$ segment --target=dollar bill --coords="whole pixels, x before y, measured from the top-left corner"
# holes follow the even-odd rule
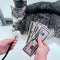
[[[46,28],[48,27],[40,23],[36,22],[36,23],[34,21],[33,25],[34,23],[36,24],[33,26],[33,29],[31,33],[30,31],[30,36],[28,41],[26,45],[23,49],[29,56],[32,56],[37,49],[38,47],[38,43],[37,38],[39,35],[42,39],[43,42],[46,38],[47,38],[50,33],[50,29]]]
[[[32,21],[31,22],[29,29],[27,41],[26,43],[28,43],[29,42],[31,37],[32,37],[33,34],[32,34],[34,30],[35,26],[36,28],[36,23]]]
[[[42,27],[45,27],[45,29],[49,30],[47,28],[48,27],[38,22],[34,22],[32,21],[31,27],[32,26],[32,28],[29,28],[29,31],[31,31],[31,32],[29,32],[28,38],[26,43],[28,43],[31,40],[31,38],[33,38],[34,35],[38,32],[39,29],[41,29]],[[32,25],[33,24],[33,25]]]
[[[38,44],[36,40],[32,39],[34,40],[32,40],[22,49],[30,56],[32,56],[37,49],[38,48]]]

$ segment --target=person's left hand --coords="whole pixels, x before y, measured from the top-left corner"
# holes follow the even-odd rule
[[[13,42],[12,47],[11,45],[11,50],[12,50],[17,42],[17,39],[15,38],[8,38],[10,39],[5,39],[1,41],[0,42],[0,54],[5,54],[7,51],[11,43]]]

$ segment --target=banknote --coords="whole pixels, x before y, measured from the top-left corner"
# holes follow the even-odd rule
[[[31,26],[32,26],[32,28],[28,30],[30,31],[31,29],[31,31],[28,36],[27,43],[31,40],[32,37],[33,39],[34,34],[35,36],[39,29],[41,29],[43,27],[48,30],[47,28],[48,27],[43,24],[38,22],[32,22]],[[34,25],[32,25],[32,24],[33,24]]]
[[[50,29],[48,29],[48,27],[40,23],[36,22],[34,22],[33,25],[33,29],[32,32],[29,33],[30,36],[28,36],[29,38],[27,42],[27,43],[23,49],[29,56],[32,56],[37,49],[38,47],[38,43],[37,39],[39,35],[42,39],[43,42],[46,38],[47,38],[50,33]],[[35,26],[34,24],[35,23]],[[32,26],[32,25],[31,24],[31,26]],[[31,30],[31,29],[30,28],[30,30]]]
[[[36,40],[37,39],[33,40],[35,39],[31,40],[23,49],[29,56],[32,56],[37,49],[38,48],[38,44]]]
[[[28,33],[27,43],[26,41],[27,44],[29,42],[31,37],[32,37],[33,34],[32,34],[34,30],[35,26],[36,28],[36,23],[32,21],[31,22]]]

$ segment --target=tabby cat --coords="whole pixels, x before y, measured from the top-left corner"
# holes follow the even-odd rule
[[[21,18],[21,19],[19,19],[19,22],[16,24],[17,29],[20,31],[22,34],[26,32],[28,32],[31,21],[35,21],[35,22],[38,21],[38,22],[42,23],[48,26],[49,29],[51,29],[54,33],[51,33],[54,34],[54,36],[58,37],[58,38],[60,38],[60,15],[58,15],[54,13],[46,12],[45,13],[44,12],[42,13],[42,12],[37,12],[38,11],[38,8],[36,7],[35,8],[33,7],[34,6],[34,4],[33,4],[30,6],[33,10],[36,9],[36,12],[34,13],[27,14],[25,13],[25,15],[24,14],[22,16],[18,16],[20,11],[21,12],[21,10],[19,10],[19,11],[18,10],[16,11],[14,8],[12,15],[13,15],[13,17],[17,18],[16,16],[18,16],[18,18]],[[43,10],[42,7],[44,8],[46,4],[46,2],[45,5],[44,5],[44,3],[43,4],[41,2],[42,5],[40,10],[42,11]],[[48,5],[47,9],[50,9]],[[37,4],[35,4],[35,7],[36,5],[38,6]],[[15,11],[15,14],[14,14]],[[23,16],[23,18],[22,17]],[[40,4],[40,3],[39,3]],[[49,5],[49,4],[48,4]],[[43,6],[44,6],[44,7]],[[40,7],[39,7],[40,8]],[[30,9],[30,8],[29,8]],[[37,8],[37,9],[36,8]],[[44,10],[45,11],[45,10]],[[17,11],[18,11],[18,12]],[[28,12],[28,11],[27,11]],[[34,12],[34,11],[33,11]],[[20,13],[21,14],[21,13]],[[17,20],[18,20],[18,19]]]

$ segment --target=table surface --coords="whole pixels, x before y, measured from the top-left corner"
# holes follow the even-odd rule
[[[12,51],[11,50],[5,60],[34,60],[34,56],[30,57],[22,50],[25,45],[27,39],[27,35],[21,35],[20,33],[20,36],[16,45]],[[60,39],[59,39],[55,37],[52,37],[47,40],[46,41],[48,44],[50,48],[50,51],[48,55],[47,60],[60,60]],[[13,35],[12,30],[12,26],[0,26],[0,40],[1,40],[12,37]],[[1,60],[4,55],[0,55],[0,60]]]

